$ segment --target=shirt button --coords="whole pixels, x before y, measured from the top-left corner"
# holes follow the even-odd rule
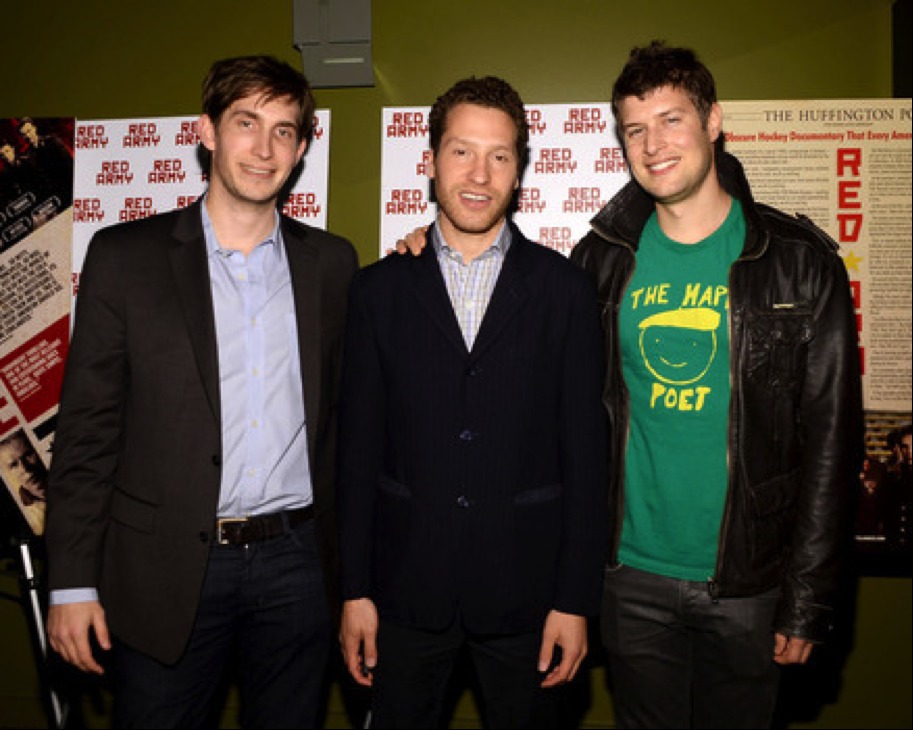
[[[460,432],[459,438],[464,441],[472,441],[476,435],[471,431],[467,429]]]
[[[456,499],[458,507],[466,509],[470,507],[470,500],[466,496],[462,495]]]

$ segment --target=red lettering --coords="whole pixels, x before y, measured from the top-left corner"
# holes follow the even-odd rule
[[[399,125],[420,125],[424,123],[424,112],[393,112],[393,123]]]
[[[576,121],[587,122],[594,122],[601,119],[601,110],[597,108],[572,108],[569,113],[569,119]]]
[[[128,197],[124,199],[124,209],[127,210],[152,209],[152,197]]]
[[[851,176],[860,177],[860,170],[862,162],[862,152],[860,148],[840,148],[837,152],[837,173],[838,177],[842,177],[846,175],[848,169]]]
[[[839,226],[839,235],[838,240],[841,242],[853,243],[858,242],[862,228],[863,214],[843,214],[837,213],[837,219]]]
[[[856,209],[861,208],[861,203],[858,199],[861,186],[861,182],[857,180],[842,180],[838,182],[838,209]]]
[[[141,136],[154,135],[156,134],[157,126],[155,122],[148,122],[144,123],[131,123],[128,128],[128,134],[134,136]]]
[[[422,198],[422,194],[420,190],[416,189],[394,189],[391,193],[391,201],[420,201]]]

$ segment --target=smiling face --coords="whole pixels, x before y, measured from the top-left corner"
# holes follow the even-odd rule
[[[306,141],[298,136],[298,106],[291,100],[284,97],[268,100],[261,94],[253,94],[237,100],[228,107],[216,124],[205,114],[200,119],[201,140],[212,155],[210,174],[210,194],[219,197],[228,196],[234,203],[259,207],[274,205],[281,189],[306,150]]]
[[[641,321],[640,348],[646,367],[659,380],[665,383],[679,386],[694,383],[707,373],[716,355],[718,343],[716,332],[721,320],[720,315],[712,309],[695,308],[663,311]]]
[[[680,328],[655,326],[642,331],[640,344],[645,363],[649,370],[660,381],[675,385],[685,385],[693,383],[700,379],[708,370],[715,354],[717,346],[716,333],[711,331],[685,330]]]
[[[449,111],[439,149],[433,154],[429,174],[434,182],[439,211],[439,222],[444,238],[452,246],[461,250],[464,244],[475,250],[490,245],[505,218],[514,192],[519,184],[519,162],[516,150],[517,129],[511,117],[503,110],[462,102]]]
[[[721,132],[722,112],[718,104],[713,104],[705,126],[692,100],[682,89],[664,85],[642,97],[628,96],[620,101],[618,122],[631,172],[639,184],[661,205],[673,206],[680,203],[698,199],[705,188],[715,184],[713,144]]]

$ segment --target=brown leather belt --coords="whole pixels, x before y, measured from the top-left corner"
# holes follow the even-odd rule
[[[216,544],[237,546],[270,539],[281,535],[302,523],[311,519],[314,513],[313,504],[303,508],[241,518],[224,518],[216,520],[215,539]]]

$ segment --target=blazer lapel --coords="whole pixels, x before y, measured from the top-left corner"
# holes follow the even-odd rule
[[[219,388],[218,357],[210,280],[199,202],[180,212],[172,234],[179,244],[173,247],[170,255],[172,268],[187,328],[194,351],[199,372],[214,418],[221,423]]]
[[[476,357],[497,340],[499,334],[503,328],[521,307],[530,294],[525,279],[524,265],[527,258],[524,254],[525,247],[533,244],[525,239],[516,227],[512,227],[512,241],[484,316],[472,348],[472,355]]]
[[[449,343],[455,347],[463,357],[468,351],[448,294],[434,248],[431,244],[425,246],[421,254],[410,261],[410,269],[412,276],[411,287],[416,297]],[[432,235],[429,228],[428,237]]]
[[[316,246],[283,222],[282,229],[284,245],[289,266],[295,304],[298,336],[300,365],[303,386],[305,413],[309,446],[313,447],[313,438],[317,431],[315,427],[320,410],[321,381],[320,279],[318,275],[318,251]]]

